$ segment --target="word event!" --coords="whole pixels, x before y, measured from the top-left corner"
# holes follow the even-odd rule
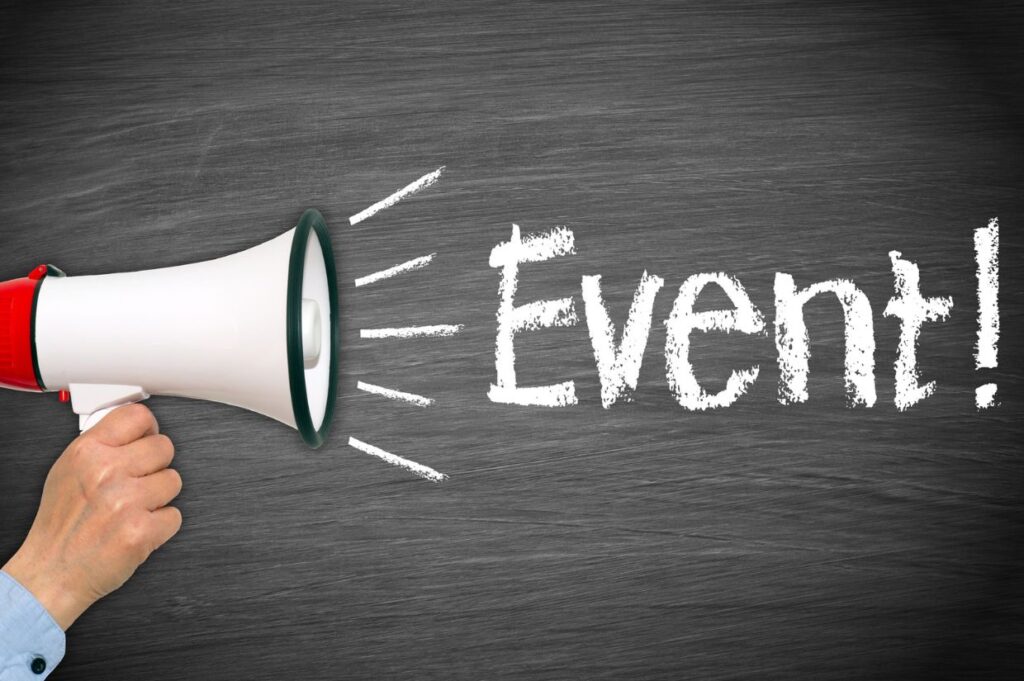
[[[579,322],[573,297],[515,303],[520,265],[576,254],[574,233],[565,226],[523,237],[518,225],[513,224],[511,239],[492,248],[488,265],[500,269],[495,355],[496,381],[487,393],[490,401],[506,404],[559,407],[578,404],[573,380],[539,386],[519,386],[516,379],[515,335],[544,327],[573,326]],[[849,279],[836,278],[799,288],[791,274],[777,272],[774,281],[775,314],[774,335],[780,373],[777,399],[784,405],[807,401],[810,347],[803,311],[806,303],[816,296],[831,294],[838,299],[843,313],[845,346],[844,377],[849,406],[873,407],[875,403],[875,339],[871,304],[866,294]],[[690,275],[680,287],[666,326],[665,358],[667,382],[677,402],[688,411],[729,407],[745,394],[760,374],[758,365],[732,371],[723,390],[708,393],[697,380],[690,359],[690,338],[693,331],[765,335],[766,321],[737,278],[721,271]],[[635,391],[652,321],[654,300],[665,283],[661,277],[643,272],[616,347],[614,327],[601,296],[601,275],[582,276],[581,289],[587,326],[600,379],[602,406],[609,409],[618,400],[628,400]],[[894,292],[882,314],[899,319],[900,329],[895,368],[895,407],[903,412],[935,392],[935,381],[921,383],[917,363],[918,342],[924,323],[945,321],[954,305],[951,297],[926,297],[921,294],[919,266],[895,250],[889,252],[894,280]],[[996,368],[999,336],[998,281],[999,224],[995,218],[973,232],[977,268],[978,334],[974,357],[976,369]],[[733,308],[698,312],[694,309],[701,292],[712,284],[722,289]],[[979,410],[995,406],[996,383],[987,383],[976,388],[976,405]]]

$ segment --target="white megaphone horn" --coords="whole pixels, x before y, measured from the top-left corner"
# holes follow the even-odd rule
[[[304,441],[314,448],[322,444],[333,414],[337,365],[337,284],[331,240],[321,213],[311,209],[304,212],[296,227],[269,241],[233,255],[177,267],[90,276],[69,276],[49,265],[39,266],[26,277],[0,283],[0,387],[31,391],[59,391],[62,402],[69,400],[84,432],[115,407],[159,394],[222,402],[258,412],[298,429]]]

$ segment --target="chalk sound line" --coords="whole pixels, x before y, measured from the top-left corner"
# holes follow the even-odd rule
[[[462,331],[465,326],[461,324],[441,325],[419,326],[392,328],[360,329],[360,337],[369,339],[398,338],[429,337],[452,336]]]
[[[402,199],[436,183],[446,166],[441,166],[436,170],[422,177],[391,195],[349,218],[350,225],[355,225],[383,210],[395,204]]]
[[[390,399],[402,401],[424,407],[428,407],[434,403],[433,399],[418,395],[401,391],[390,389],[360,381],[357,384],[357,389],[369,393],[381,396]]]
[[[402,468],[433,482],[438,483],[448,478],[448,476],[429,467],[390,453],[377,447],[363,442],[351,436],[348,441],[348,445],[358,450],[381,459],[390,464]]]
[[[430,263],[436,254],[436,252],[425,256],[419,257],[372,274],[358,278],[354,282],[356,287],[367,285],[408,272],[424,268]]]

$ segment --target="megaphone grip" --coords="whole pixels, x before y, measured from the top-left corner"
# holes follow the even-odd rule
[[[147,399],[150,395],[142,388],[138,386],[86,384],[73,384],[69,387],[74,412],[79,415],[79,427],[82,432],[86,431],[97,423],[112,410],[122,406]]]
[[[79,415],[79,424],[80,432],[84,432],[96,425],[109,413],[118,408],[118,406],[101,409],[91,414],[85,414]]]

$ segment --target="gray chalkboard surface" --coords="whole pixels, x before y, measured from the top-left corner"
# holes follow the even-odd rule
[[[1019,678],[1024,668],[1024,464],[1021,455],[1021,228],[1023,217],[1021,8],[999,4],[821,3],[257,3],[14,4],[0,15],[0,281],[48,261],[75,275],[178,265],[237,252],[282,233],[308,207],[319,207],[331,225],[341,287],[339,410],[326,446],[310,451],[292,430],[256,414],[214,403],[155,397],[149,404],[176,443],[184,528],[119,591],[94,606],[68,633],[68,654],[53,679],[628,678]],[[564,225],[574,233],[576,254],[522,267],[516,302],[573,297],[580,323],[520,334],[515,344],[520,385],[574,381],[578,405],[553,409],[492,403],[500,271],[487,264],[493,246],[510,238],[514,222],[526,235]],[[872,408],[845,406],[841,308],[823,295],[805,308],[812,350],[808,401],[782,406],[773,325],[775,272],[790,273],[800,285],[839,277],[853,280],[872,302],[878,400]],[[693,412],[679,406],[666,380],[666,321],[683,281],[699,272],[727,272],[740,280],[768,323],[764,336],[695,332],[691,352],[697,376],[710,392],[721,390],[730,371],[758,363],[760,377],[732,407]],[[47,469],[76,432],[76,418],[55,397],[1,391],[0,401],[0,558],[12,554],[29,526]],[[663,277],[634,399],[604,408],[581,292],[581,277],[599,274],[609,318],[621,330],[643,271]],[[902,413],[895,408],[893,381],[900,322],[882,313],[893,292],[892,249],[920,266],[922,293],[954,299],[949,319],[923,326],[918,359],[923,381],[935,380],[935,394]],[[1001,335],[998,368],[977,370],[974,230],[999,217]],[[348,217],[444,164],[437,184],[352,227]],[[378,340],[360,337],[361,328],[462,323],[464,331],[451,337]],[[436,485],[347,446],[351,436],[449,475]],[[361,288],[353,280],[431,252],[438,255],[423,269]],[[360,381],[431,397],[428,409],[358,391]],[[999,406],[977,411],[974,388],[996,382]],[[699,304],[713,310],[726,301],[710,287]]]

